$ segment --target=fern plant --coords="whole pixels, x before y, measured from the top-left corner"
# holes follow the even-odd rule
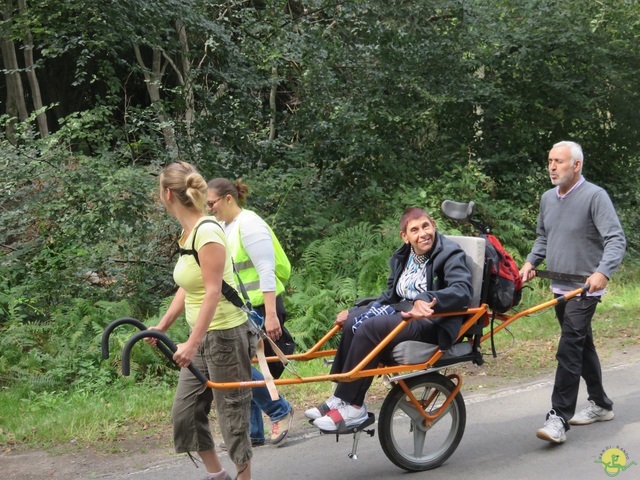
[[[9,317],[0,328],[0,349],[3,353],[0,362],[0,382],[9,385],[20,385],[35,392],[50,391],[65,391],[72,388],[93,391],[106,387],[118,379],[124,345],[138,329],[122,327],[115,330],[110,337],[110,359],[103,362],[101,354],[101,340],[104,329],[112,321],[118,318],[131,316],[132,306],[126,301],[93,303],[87,300],[74,299],[70,306],[60,307],[54,311],[50,320],[46,321],[27,320],[19,316]],[[139,380],[147,377],[162,378],[174,367],[156,350],[141,342],[132,351],[131,360],[133,378]],[[171,332],[177,342],[186,338],[185,327],[178,322]],[[155,318],[147,319],[147,325],[155,324]]]
[[[294,336],[299,347],[303,349],[312,345],[330,329],[338,312],[352,306],[356,300],[363,297],[376,296],[384,289],[388,273],[388,260],[397,244],[393,245],[388,238],[388,229],[363,222],[351,226],[341,225],[335,226],[330,236],[314,241],[303,253],[300,261],[294,270],[288,285],[288,294],[286,299],[289,321],[287,325]]]

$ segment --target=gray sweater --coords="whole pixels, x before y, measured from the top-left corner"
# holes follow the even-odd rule
[[[558,198],[556,188],[546,191],[541,198],[537,229],[537,238],[527,260],[536,268],[546,257],[548,270],[557,272],[589,276],[597,271],[610,278],[621,262],[626,249],[626,240],[620,222],[607,192],[600,187],[585,181],[563,198]],[[567,290],[579,288],[580,284],[553,279],[552,286]]]

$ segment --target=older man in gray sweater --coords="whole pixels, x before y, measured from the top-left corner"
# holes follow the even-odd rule
[[[583,156],[581,147],[573,142],[561,142],[554,145],[548,155],[548,167],[553,188],[545,192],[541,198],[536,240],[526,262],[519,272],[526,282],[535,276],[535,269],[546,257],[548,270],[583,276],[590,288],[586,297],[576,297],[555,307],[557,317],[561,327],[561,335],[556,356],[558,362],[552,397],[552,407],[542,428],[535,432],[538,438],[554,443],[563,443],[570,425],[584,425],[613,419],[613,403],[606,394],[602,382],[601,366],[594,344],[591,322],[600,298],[605,292],[608,281],[619,265],[625,252],[626,242],[620,222],[607,192],[603,189],[589,182],[582,176]],[[583,285],[571,281],[553,280],[551,286],[555,295],[559,296]],[[587,384],[589,405],[579,413],[575,414],[581,376]]]

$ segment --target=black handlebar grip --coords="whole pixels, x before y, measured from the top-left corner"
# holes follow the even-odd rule
[[[142,331],[147,330],[147,326],[139,320],[131,317],[124,317],[114,321],[105,328],[102,337],[102,355],[103,359],[109,359],[109,337],[113,330],[120,325],[127,324],[135,326]],[[164,343],[159,343],[157,346],[163,355],[164,355],[171,360],[173,354]]]
[[[159,342],[159,347],[161,351],[174,365],[173,354],[177,350],[177,346],[164,334],[158,331],[152,330],[144,330],[133,335],[125,345],[122,357],[122,372],[124,376],[130,376],[130,353],[135,343],[144,338],[149,337],[155,337]],[[191,372],[201,383],[206,384],[209,379],[192,364],[191,363],[188,368]]]
[[[119,326],[124,324],[128,324],[136,326],[140,331],[148,329],[140,320],[134,318],[128,317],[124,317],[114,321],[107,326],[103,332],[101,346],[102,344],[102,355],[103,359],[109,359],[109,339],[110,335],[115,328]]]

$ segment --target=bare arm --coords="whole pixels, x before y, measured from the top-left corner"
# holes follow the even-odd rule
[[[276,309],[276,295],[274,290],[269,292],[263,292],[265,312],[265,331],[270,338],[275,341],[282,335],[282,332]]]
[[[181,286],[177,291],[169,307],[157,325],[149,328],[149,330],[156,330],[165,333],[180,315],[184,312],[185,306],[185,298],[186,294],[183,288]],[[153,337],[148,337],[144,340],[149,344],[153,346],[157,346],[157,339]]]
[[[198,251],[204,285],[205,293],[196,322],[187,341],[178,345],[173,358],[177,365],[181,367],[188,367],[195,355],[211,323],[221,296],[222,281],[225,262],[225,248],[222,244],[211,242],[202,246]]]

